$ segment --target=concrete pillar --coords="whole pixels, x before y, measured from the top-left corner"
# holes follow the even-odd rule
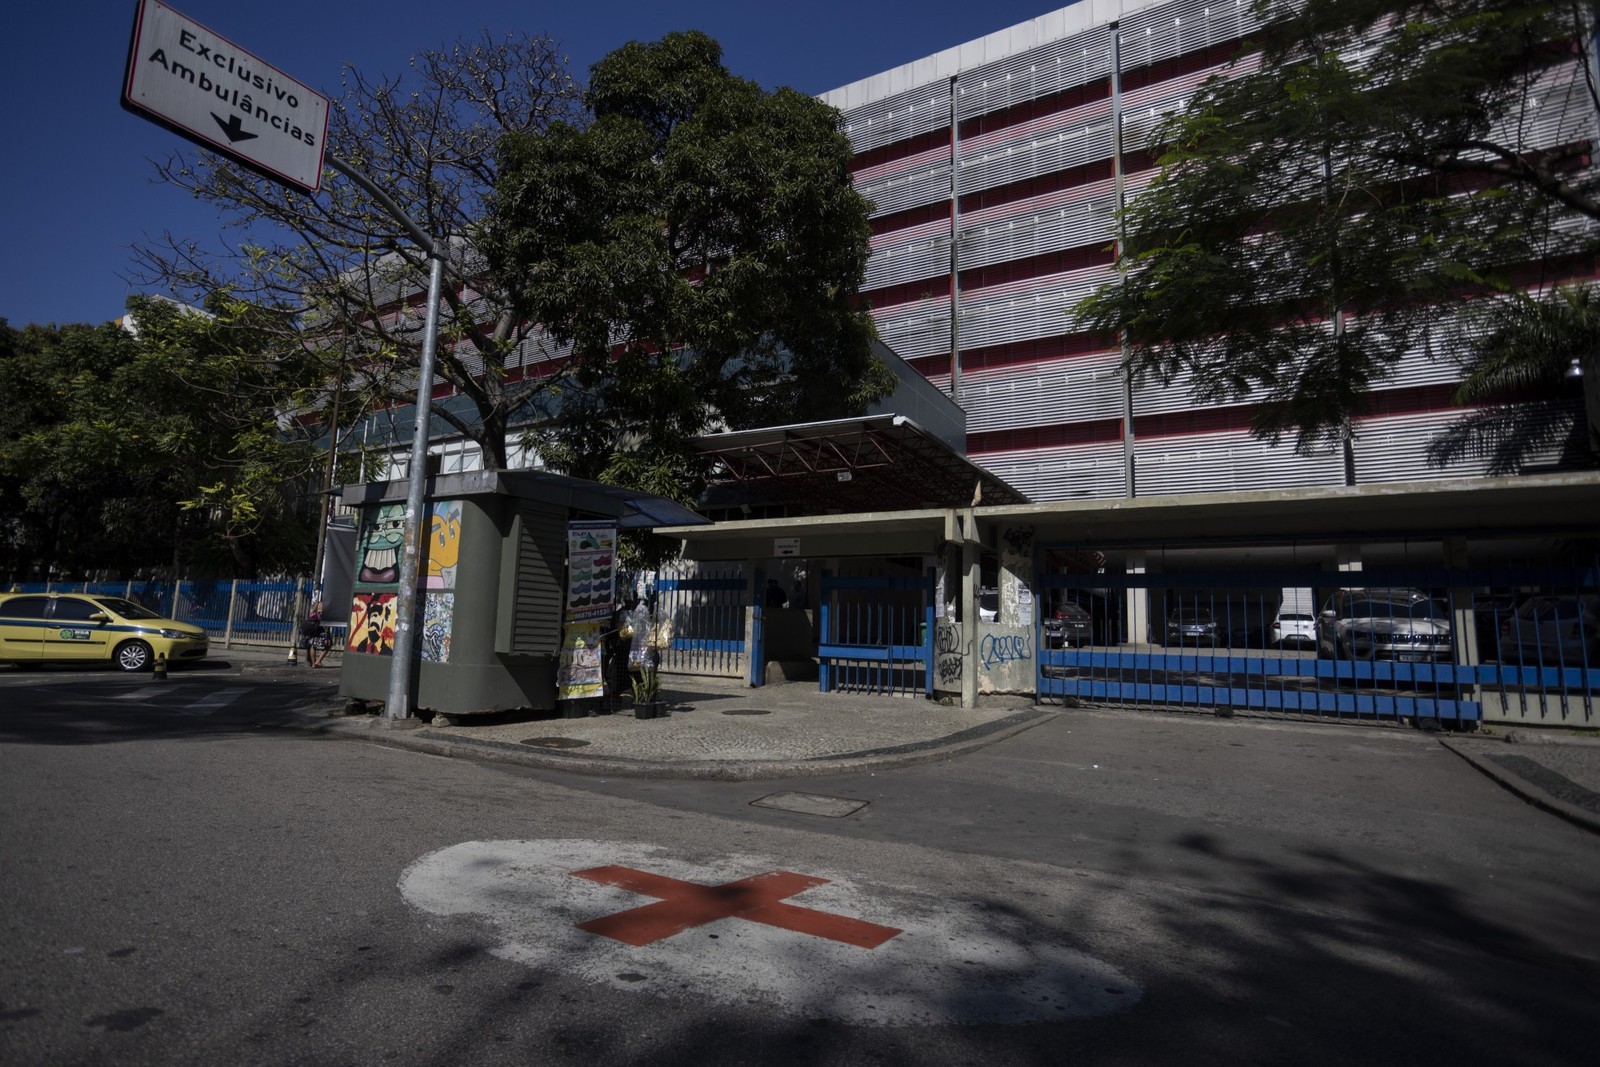
[[[1004,527],[1000,538],[999,579],[1000,590],[997,622],[1013,626],[1031,626],[1034,621],[1035,606],[1033,602],[1034,580],[1034,532],[1032,527]]]
[[[1150,589],[1130,587],[1126,591],[1126,602],[1125,613],[1128,627],[1127,640],[1133,644],[1141,644],[1151,641],[1154,637],[1150,628]],[[1147,563],[1147,552],[1142,549],[1129,549],[1125,557],[1125,572],[1130,575],[1142,575],[1146,573]]]
[[[967,509],[961,518],[962,534],[962,591],[963,617],[961,638],[964,667],[962,679],[961,707],[970,708],[976,706],[978,690],[978,643],[980,583],[980,548],[976,517],[972,509]]]
[[[1465,666],[1476,666],[1481,662],[1477,636],[1476,618],[1473,609],[1473,592],[1471,588],[1451,586],[1449,593],[1451,602],[1454,657],[1457,664]],[[1446,567],[1451,571],[1465,570],[1470,566],[1468,542],[1465,538],[1449,538],[1443,544]],[[1478,686],[1462,687],[1462,699],[1479,700]]]
[[[746,596],[744,612],[744,646],[747,659],[745,674],[747,682],[753,687],[759,687],[765,684],[765,650],[757,639],[756,624],[757,605],[762,603],[765,581],[764,560],[746,559],[744,563]]]

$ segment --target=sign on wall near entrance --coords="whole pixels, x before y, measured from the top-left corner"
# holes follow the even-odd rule
[[[205,147],[229,157],[272,179],[313,194],[320,188],[330,100],[219,35],[157,0],[141,0],[137,9],[122,96],[123,106]]]

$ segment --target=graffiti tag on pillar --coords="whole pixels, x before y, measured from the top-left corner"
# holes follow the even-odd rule
[[[1017,557],[1030,557],[1035,530],[1031,527],[1009,527],[1004,530],[1002,535],[1006,543],[1010,555]]]
[[[964,674],[964,657],[962,651],[962,627],[957,623],[941,620],[935,626],[936,686],[942,688],[953,688],[959,686]]]
[[[1005,635],[985,634],[980,643],[980,657],[984,668],[989,669],[1002,664],[1031,659],[1031,643],[1028,637],[1021,635]]]

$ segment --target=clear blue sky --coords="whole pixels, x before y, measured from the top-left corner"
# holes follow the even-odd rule
[[[101,322],[119,316],[129,294],[130,246],[168,231],[215,247],[222,230],[216,214],[173,187],[153,183],[150,161],[189,147],[186,141],[119,107],[121,84],[136,5],[134,0],[17,0],[1,22],[7,45],[0,81],[7,107],[0,179],[0,315],[16,328],[32,322]],[[168,0],[171,6],[316,89],[335,95],[343,62],[370,74],[398,73],[414,52],[489,31],[546,32],[559,41],[581,77],[596,59],[628,40],[653,40],[672,30],[701,29],[721,41],[730,70],[770,87],[786,85],[814,95],[1065,6],[1067,0],[920,0],[809,0],[776,4],[767,0],[591,0],[553,5],[507,0],[267,0]]]

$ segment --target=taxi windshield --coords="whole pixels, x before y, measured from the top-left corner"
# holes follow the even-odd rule
[[[136,603],[125,599],[112,597],[100,597],[96,600],[111,611],[125,619],[134,620],[147,620],[160,619],[164,617]]]

